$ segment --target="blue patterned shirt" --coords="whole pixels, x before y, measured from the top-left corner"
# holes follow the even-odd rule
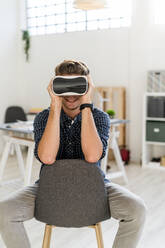
[[[81,111],[73,120],[62,110],[61,109],[60,122],[60,143],[58,152],[56,158],[56,160],[63,159],[80,159],[85,160],[81,145]],[[110,119],[108,115],[108,114],[97,108],[94,108],[93,112],[92,112],[97,131],[102,142],[103,146],[103,151],[102,155],[100,159],[97,163],[97,166],[100,167],[101,163],[101,159],[104,157],[106,152],[109,135],[110,125]],[[49,112],[50,108],[48,108],[39,113],[35,118],[34,123],[34,135],[35,145],[34,154],[37,159],[42,163],[41,169],[45,166],[40,159],[39,160],[37,149],[38,151],[38,145],[41,138],[45,129],[49,114]],[[105,183],[109,182],[109,180],[105,178],[105,176],[102,170],[101,171],[101,172],[104,178]]]

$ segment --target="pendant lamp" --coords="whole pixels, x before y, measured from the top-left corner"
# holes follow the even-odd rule
[[[107,5],[107,0],[74,0],[74,4],[73,2],[74,8],[84,10],[91,10],[105,8]]]

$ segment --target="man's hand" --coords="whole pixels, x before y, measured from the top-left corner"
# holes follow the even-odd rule
[[[62,97],[58,96],[55,95],[53,91],[53,78],[52,78],[47,88],[49,94],[51,99],[51,105],[53,105],[57,107],[57,109],[61,109],[62,103]]]
[[[87,75],[88,82],[89,86],[87,93],[85,95],[81,96],[80,100],[81,102],[81,104],[87,103],[91,103],[92,101],[92,96],[93,90],[95,87],[93,83],[93,81],[90,75]]]
[[[60,117],[62,102],[62,98],[58,96],[55,95],[53,91],[53,80],[52,78],[47,88],[49,94],[51,99],[50,109],[48,119],[42,136],[38,145],[38,155],[41,161],[45,164],[51,164],[55,162],[57,154],[59,149],[60,139]]]

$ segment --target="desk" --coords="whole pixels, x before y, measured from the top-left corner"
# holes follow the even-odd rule
[[[0,163],[0,185],[4,184],[9,182],[2,182],[4,171],[10,151],[11,145],[13,144],[15,149],[18,161],[18,166],[19,168],[24,181],[24,186],[30,185],[31,174],[33,162],[34,152],[34,147],[35,145],[33,135],[33,121],[25,121],[27,122],[8,123],[0,125],[0,130],[6,131],[7,135],[3,135],[3,137],[5,141],[4,152],[3,150],[2,157]],[[126,120],[111,119],[111,127],[112,125],[108,146],[109,147],[113,150],[114,154],[119,170],[119,172],[115,173],[110,173],[110,175],[107,175],[107,178],[114,178],[118,177],[123,176],[125,182],[127,183],[128,181],[125,171],[123,162],[121,158],[120,151],[117,142],[117,136],[118,138],[120,132],[116,131],[116,127],[122,123],[128,123],[128,121]],[[28,151],[26,161],[26,168],[25,168],[21,150],[19,147],[23,145],[28,147]],[[101,167],[105,174],[106,174],[106,167],[107,165],[108,151],[103,159],[101,165]],[[21,137],[17,136],[17,134],[21,134],[19,133],[29,135],[31,137]],[[109,150],[108,148],[107,151]]]
[[[124,181],[127,185],[128,181],[128,179],[125,171],[124,164],[122,160],[119,147],[117,142],[117,138],[118,138],[120,134],[119,131],[115,130],[117,129],[115,128],[121,124],[126,124],[130,121],[127,120],[111,119],[111,128],[110,135],[108,143],[108,148],[110,148],[113,150],[114,156],[119,170],[120,171],[107,174],[106,172],[108,157],[108,153],[109,149],[107,149],[107,152],[105,156],[102,160],[101,165],[101,167],[105,174],[107,179],[111,179],[121,177],[123,177]]]
[[[19,121],[20,122],[12,123],[8,123],[0,125],[0,130],[4,130],[7,134],[3,136],[5,143],[5,144],[0,163],[0,184],[2,185],[11,182],[11,181],[2,182],[4,171],[10,151],[12,145],[15,145],[14,146],[16,153],[18,162],[18,166],[22,177],[24,181],[24,186],[30,185],[31,174],[33,162],[34,145],[33,132],[33,121],[27,121],[23,122]],[[26,166],[25,168],[24,163],[20,146],[24,146],[28,147],[28,150],[26,160]],[[23,134],[30,137],[21,137],[18,135]]]

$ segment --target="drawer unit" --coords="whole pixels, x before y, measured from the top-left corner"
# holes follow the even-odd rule
[[[150,117],[155,117],[164,118],[165,116],[165,97],[159,97],[149,96],[147,102],[147,116]]]
[[[146,140],[149,141],[161,142],[165,142],[165,121],[147,121],[146,130]]]

